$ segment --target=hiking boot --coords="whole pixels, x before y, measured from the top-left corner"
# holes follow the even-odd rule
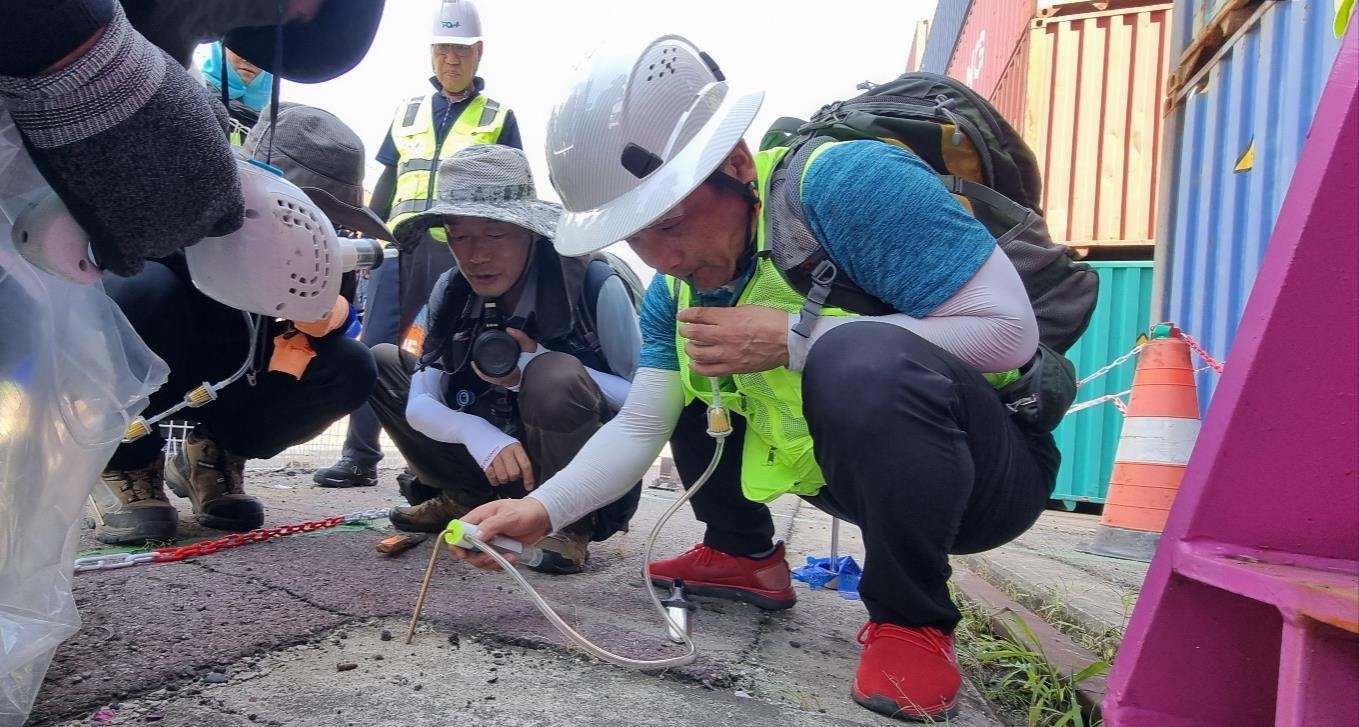
[[[176,495],[187,498],[191,501],[196,520],[210,529],[237,532],[245,532],[262,527],[264,518],[264,509],[261,501],[244,493],[243,483],[244,457],[224,451],[211,439],[190,431],[181,449],[168,463],[165,474],[165,482]]]
[[[766,610],[783,610],[795,605],[796,598],[786,560],[784,544],[780,541],[771,554],[763,558],[752,558],[728,555],[703,544],[696,545],[687,552],[676,557],[651,563],[651,581],[657,586],[670,587],[674,579],[682,579],[689,593],[745,602]]]
[[[856,637],[864,647],[853,684],[852,695],[855,702],[872,711],[907,721],[930,722],[956,714],[956,698],[961,685],[961,674],[954,655],[953,636],[931,627],[905,627],[868,621]]]
[[[95,538],[104,543],[117,545],[172,540],[176,535],[178,516],[176,508],[170,504],[164,490],[164,460],[159,455],[149,466],[129,471],[105,470],[90,495]]]
[[[313,480],[319,487],[334,488],[368,487],[377,485],[377,469],[375,465],[362,465],[349,458],[345,457],[340,459],[335,465],[316,471],[313,476]]]
[[[396,477],[399,492],[411,506],[419,505],[429,500],[437,498],[443,490],[423,484],[410,468],[404,468]]]
[[[417,505],[393,508],[387,516],[392,524],[398,531],[436,533],[442,532],[450,521],[460,518],[470,512],[471,508],[463,505],[454,500],[450,494],[442,490],[438,495]]]
[[[589,534],[582,533],[558,532],[548,535],[533,545],[543,552],[543,559],[539,564],[531,567],[535,571],[551,574],[573,574],[582,572],[584,564],[588,561]]]

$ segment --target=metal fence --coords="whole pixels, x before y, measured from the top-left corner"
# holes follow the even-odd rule
[[[302,469],[327,467],[338,460],[341,455],[349,418],[345,417],[332,424],[326,431],[309,441],[289,448],[275,457],[267,460],[252,460],[249,466],[253,468],[262,467],[270,468],[291,467]],[[165,450],[168,457],[178,453],[187,434],[194,427],[191,423],[179,420],[160,423],[162,434],[167,442]],[[380,439],[384,453],[383,466],[404,466],[404,459],[384,431]]]

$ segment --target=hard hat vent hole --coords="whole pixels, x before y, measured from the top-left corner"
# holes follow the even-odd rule
[[[261,216],[258,210],[251,208],[247,208],[244,213],[244,216],[248,219],[257,219]]]

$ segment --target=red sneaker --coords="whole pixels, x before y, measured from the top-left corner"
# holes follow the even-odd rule
[[[931,721],[940,717],[952,717],[956,712],[956,697],[961,685],[961,674],[955,658],[952,636],[930,627],[910,628],[868,621],[859,632],[858,640],[864,647],[852,689],[853,699],[862,706],[876,712],[907,721]]]
[[[745,602],[766,610],[783,610],[795,605],[796,599],[786,558],[784,545],[781,541],[770,556],[758,559],[730,555],[701,544],[678,556],[651,563],[652,582],[657,586],[669,587],[675,579],[682,579],[689,593]]]

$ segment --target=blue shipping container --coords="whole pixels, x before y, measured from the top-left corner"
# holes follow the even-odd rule
[[[1100,296],[1088,329],[1067,354],[1074,364],[1079,378],[1087,377],[1132,349],[1139,334],[1148,327],[1153,279],[1151,261],[1136,262],[1091,262],[1100,277]],[[1070,414],[1053,433],[1063,458],[1052,498],[1072,507],[1077,502],[1104,503],[1124,417],[1111,401]],[[1089,401],[1107,395],[1118,394],[1131,388],[1136,362],[1134,358],[1084,386],[1079,390],[1078,402]]]
[[[934,16],[931,22],[922,59],[920,70],[941,74],[946,74],[973,0],[938,0]]]
[[[1339,45],[1332,29],[1333,3],[1316,0],[1280,0],[1263,3],[1249,24],[1228,41],[1217,59],[1183,89],[1170,118],[1166,148],[1169,185],[1161,217],[1162,270],[1161,317],[1179,325],[1216,357],[1230,359],[1231,346]],[[1177,58],[1191,38],[1185,24],[1193,21],[1196,3],[1182,0],[1174,4],[1177,46],[1170,57]],[[1212,371],[1199,374],[1199,400],[1205,413],[1217,380]]]

